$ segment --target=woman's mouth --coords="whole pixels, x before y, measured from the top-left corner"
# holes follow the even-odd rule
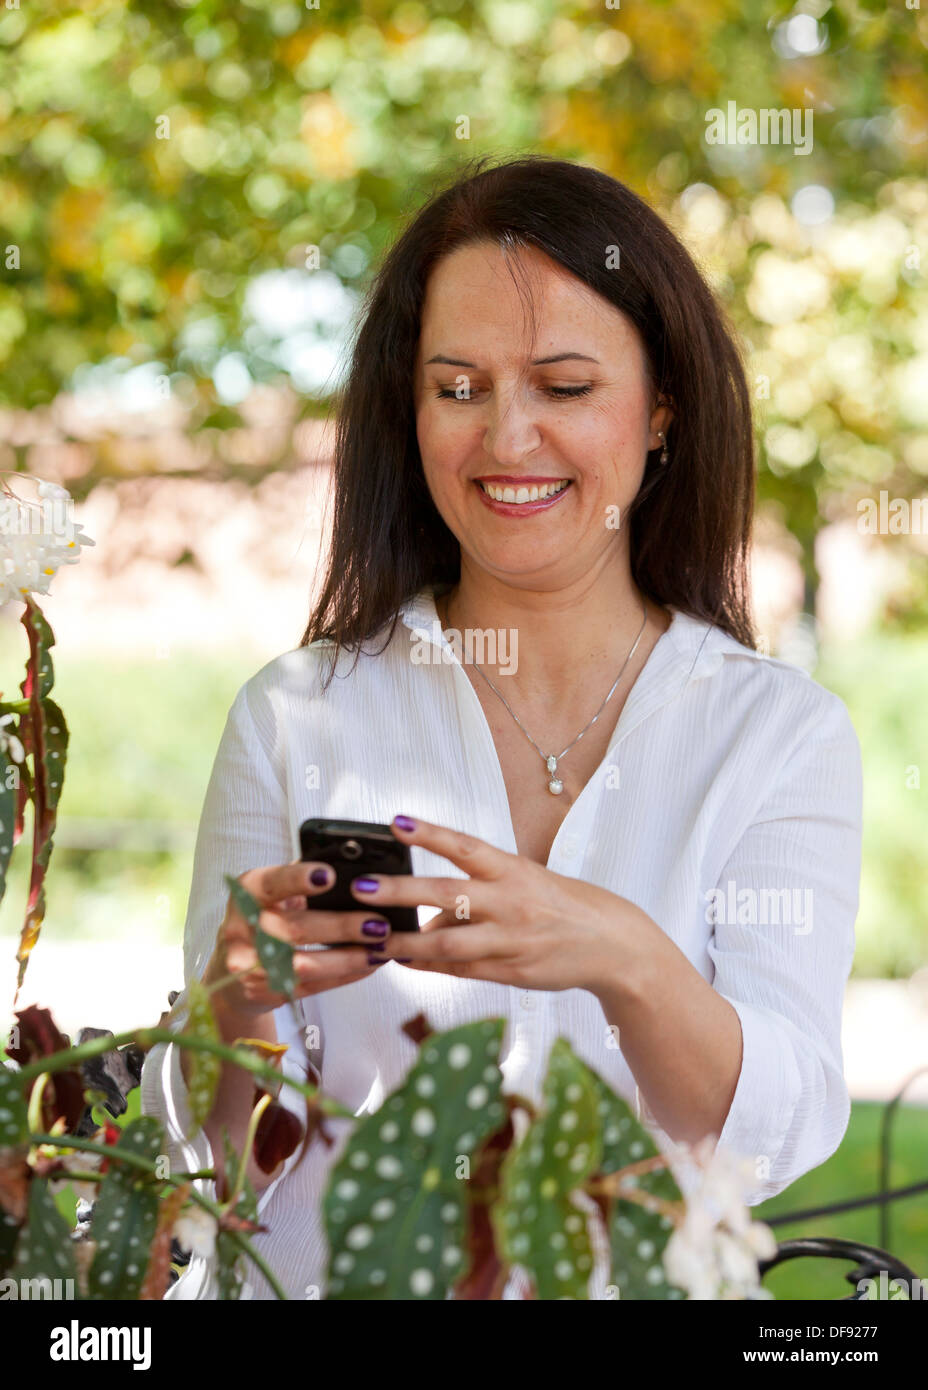
[[[543,479],[539,478],[491,478],[487,479],[475,479],[482,501],[493,510],[509,515],[534,512],[555,505],[571,486],[571,480],[552,478]]]

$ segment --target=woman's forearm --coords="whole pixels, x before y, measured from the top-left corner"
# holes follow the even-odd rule
[[[635,907],[641,921],[635,927],[642,942],[634,970],[624,970],[622,978],[606,978],[596,993],[609,1025],[618,1028],[618,1045],[657,1124],[675,1141],[695,1143],[709,1133],[720,1134],[733,1099],[741,1069],[742,1051],[741,1023],[736,1011],[704,978],[682,952],[645,912]]]

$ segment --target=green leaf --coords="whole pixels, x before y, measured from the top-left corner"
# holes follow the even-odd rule
[[[231,1231],[219,1230],[216,1241],[217,1271],[220,1300],[240,1300],[244,1280],[245,1256]],[[247,1175],[234,1209],[235,1215],[257,1223],[257,1196]],[[239,1167],[240,1159],[225,1128],[222,1133],[227,1194],[231,1188]]]
[[[202,1126],[212,1109],[221,1075],[222,1060],[212,1053],[190,1048],[188,1059],[188,1087],[190,1111],[196,1124]],[[208,991],[202,982],[194,980],[188,985],[189,1014],[184,1033],[197,1038],[207,1039],[218,1042],[220,1037]]]
[[[240,1246],[231,1232],[220,1230],[216,1238],[217,1276],[219,1288],[219,1299],[226,1301],[240,1300],[244,1279],[244,1257]]]
[[[656,1204],[649,1210],[647,1203],[612,1198],[609,1205],[608,1223],[612,1255],[611,1281],[622,1300],[665,1300],[685,1298],[685,1292],[668,1283],[663,1266],[663,1253],[674,1228],[670,1217],[660,1212]],[[628,1104],[614,1093],[597,1074],[589,1072],[596,1091],[599,1122],[602,1132],[603,1153],[599,1171],[605,1176],[657,1155],[658,1149],[646,1128],[637,1120]],[[648,1173],[630,1176],[625,1184],[648,1197],[681,1203],[682,1196],[672,1173],[665,1168]]]
[[[21,617],[22,624],[27,630],[37,683],[37,693],[40,700],[45,700],[54,683],[54,673],[50,650],[55,643],[53,631],[34,599],[30,598]],[[24,694],[29,694],[24,683],[22,687]]]
[[[251,1181],[246,1175],[234,1209],[236,1215],[244,1219],[256,1222],[258,1218],[257,1197]],[[223,1127],[222,1135],[223,1141],[225,1171],[228,1195],[234,1182],[240,1163],[240,1159],[229,1136],[227,1129]]]
[[[18,1234],[20,1230],[20,1222],[6,1211],[0,1208],[0,1278],[6,1277],[10,1265],[14,1256]]]
[[[544,1088],[543,1109],[503,1165],[501,1198],[493,1214],[499,1247],[508,1260],[525,1268],[533,1279],[537,1298],[544,1300],[586,1299],[593,1266],[593,1254],[586,1216],[570,1199],[601,1163],[601,1141],[597,1113],[597,1098],[590,1071],[575,1057],[565,1039],[559,1037],[552,1048]]]
[[[110,1159],[110,1167],[100,1187],[92,1218],[92,1237],[98,1246],[87,1278],[90,1298],[136,1300],[147,1270],[150,1248],[156,1232],[159,1200],[157,1193],[146,1174]],[[135,1153],[154,1162],[161,1151],[163,1140],[161,1125],[153,1116],[143,1116],[131,1122],[124,1130],[115,1148]]]
[[[4,752],[0,750],[0,901],[6,890],[6,877],[13,849],[16,819],[17,783],[21,774],[18,765]],[[15,778],[10,775],[15,769]]]
[[[69,1228],[58,1211],[47,1180],[34,1177],[30,1184],[27,1220],[20,1233],[15,1255],[8,1277],[18,1281],[49,1280],[53,1293],[64,1299],[78,1299],[80,1294]],[[20,1281],[19,1298],[38,1298],[43,1295],[37,1285],[33,1284],[28,1293],[23,1292]]]
[[[427,1037],[407,1078],[376,1113],[361,1118],[331,1174],[324,1201],[324,1213],[331,1253],[327,1296],[334,1300],[441,1300],[461,1274],[465,1263],[466,1218],[471,1195],[467,1184],[472,1156],[506,1118],[500,1096],[502,1077],[498,1062],[505,1020],[493,1018]]]
[[[0,1148],[14,1148],[26,1142],[28,1133],[27,1104],[17,1072],[6,1066],[0,1064]]]
[[[69,733],[63,714],[59,706],[50,699],[43,700],[46,777],[46,809],[52,813],[56,812],[60,798],[64,780]]]
[[[260,962],[267,974],[269,986],[275,992],[289,996],[294,992],[296,981],[293,960],[293,949],[290,944],[265,932],[259,922],[260,906],[253,896],[231,875],[226,875],[225,879],[236,907],[242,916],[253,929],[256,949]]]

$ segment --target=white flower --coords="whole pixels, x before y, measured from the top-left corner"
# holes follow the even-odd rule
[[[671,1236],[664,1253],[664,1266],[669,1282],[686,1291],[691,1299],[708,1300],[731,1299],[768,1299],[773,1296],[760,1285],[758,1261],[775,1255],[778,1243],[768,1225],[752,1221],[743,1197],[755,1182],[753,1164],[708,1139],[687,1149],[701,1170],[699,1183],[687,1200],[684,1219]]]
[[[80,534],[84,528],[71,520],[72,501],[66,489],[57,484],[33,479],[38,485],[39,502],[21,500],[4,482],[0,496],[0,607],[13,600],[22,600],[30,593],[48,593],[51,580],[61,565],[78,563],[82,546],[95,545],[94,540]],[[19,480],[26,475],[15,475]]]
[[[12,722],[16,716],[10,713],[0,717],[0,752],[5,753],[9,752],[11,759],[17,763],[22,763],[25,755],[23,746],[18,736],[11,732],[7,733],[3,732],[4,727]]]
[[[191,1206],[176,1221],[173,1228],[173,1236],[183,1248],[195,1256],[209,1257],[213,1254],[218,1226],[215,1217],[209,1212],[198,1206]]]

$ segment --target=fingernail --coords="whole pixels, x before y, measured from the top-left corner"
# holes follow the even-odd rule
[[[416,825],[414,820],[404,815],[396,815],[393,822],[403,831],[411,832],[415,830]]]
[[[309,882],[314,886],[324,886],[329,880],[331,871],[325,868],[316,867],[311,870],[308,876]]]
[[[389,930],[389,924],[385,921],[371,919],[362,923],[361,931],[363,935],[370,937],[376,937],[381,938],[386,936]]]
[[[374,966],[386,963],[389,958],[371,953],[367,955],[367,962],[368,966]]]
[[[379,880],[375,878],[358,878],[352,882],[352,887],[358,891],[368,893],[377,891],[379,887]]]

